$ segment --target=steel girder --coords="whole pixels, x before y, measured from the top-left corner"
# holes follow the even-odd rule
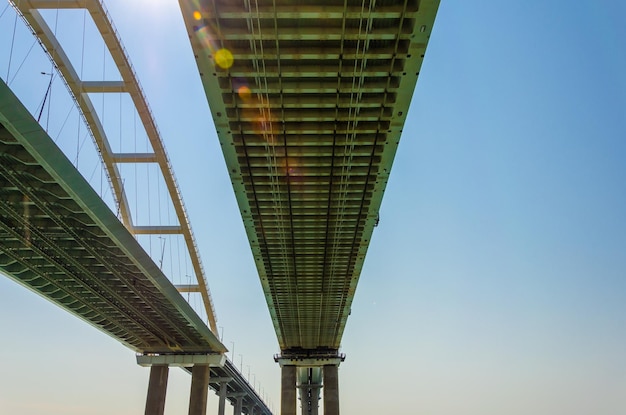
[[[372,233],[378,221],[379,209],[437,11],[439,0],[298,0],[179,0],[193,49],[271,315],[283,355],[304,355],[322,352],[337,353]]]
[[[226,349],[179,293],[130,233],[22,105],[4,82],[0,82],[0,209],[0,270],[16,281],[93,325],[137,352],[146,353],[224,353]]]

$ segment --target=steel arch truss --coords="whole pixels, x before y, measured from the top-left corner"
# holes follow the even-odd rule
[[[186,285],[181,290],[185,292],[193,291],[201,294],[209,325],[214,333],[217,333],[216,317],[202,264],[183,201],[159,132],[152,114],[124,47],[107,11],[99,0],[12,0],[13,6],[21,15],[33,33],[38,38],[63,79],[85,120],[97,146],[110,181],[118,207],[119,215],[126,228],[134,235],[154,235],[177,234],[183,236],[198,284]],[[121,76],[121,81],[95,81],[81,78],[49,26],[39,11],[43,9],[85,9],[93,20]],[[158,165],[165,183],[178,220],[178,226],[139,226],[134,223],[119,166],[124,163],[154,163]],[[131,98],[152,147],[152,153],[128,153],[114,152],[100,119],[89,96],[90,93],[127,93]]]

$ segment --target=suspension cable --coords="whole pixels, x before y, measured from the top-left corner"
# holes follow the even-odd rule
[[[137,163],[133,163],[134,168],[135,184],[135,196],[134,200],[135,204],[135,212],[134,223],[139,224],[138,196],[138,189],[139,185],[138,184]],[[133,113],[133,125],[134,147],[134,152],[137,153],[137,112],[136,109]]]
[[[87,10],[85,8],[83,11],[83,25],[82,40],[81,57],[81,61],[80,80],[83,81],[84,65],[85,39],[86,15]],[[79,157],[81,145],[80,142],[80,132],[81,120],[79,116],[78,121],[78,136],[76,156],[75,167],[78,168],[79,162]],[[79,99],[81,101],[83,100],[82,93],[82,85],[81,88]]]
[[[47,132],[49,128],[50,114],[52,103],[52,89],[50,89],[50,94],[48,103],[48,107],[46,121],[46,130]],[[60,0],[57,0],[57,6],[56,10],[55,17],[54,36],[56,37],[57,30],[58,24],[59,6]],[[55,73],[54,69],[54,62],[50,60],[50,71],[51,77],[53,77],[52,73],[53,75]],[[52,83],[52,78],[50,84],[49,88],[51,87]]]
[[[104,125],[105,123],[105,103],[104,82],[106,78],[106,45],[103,41],[102,56],[102,63],[103,61],[102,69],[102,78],[103,84],[101,94],[101,124]],[[103,189],[103,172],[106,167],[100,151],[98,147],[98,151],[100,155],[100,196],[102,199]]]
[[[12,38],[8,64],[7,73],[6,79],[9,80],[10,70],[12,59],[16,31],[18,14],[16,13],[14,21],[14,24]]]
[[[5,13],[8,9],[10,4],[7,1],[7,4],[3,10],[1,14],[0,12],[0,19],[2,18]]]
[[[61,126],[59,131],[55,137],[54,140],[55,144],[56,143],[62,132],[71,114],[75,107],[73,104],[70,104],[70,108]]]
[[[18,67],[18,68],[15,73],[11,79],[8,83],[9,84],[10,84],[14,81],[23,65],[30,54],[32,50],[37,42],[37,40],[35,39],[29,49],[26,55],[23,59]]]
[[[52,73],[49,74],[44,72],[41,72],[41,74],[50,76],[50,78],[41,106],[41,108],[38,115],[37,122],[40,122],[41,117],[44,109],[45,107],[46,101],[50,93],[52,84],[54,78],[54,74]],[[47,132],[47,127],[46,130]]]

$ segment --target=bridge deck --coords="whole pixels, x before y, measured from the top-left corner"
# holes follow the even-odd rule
[[[337,352],[373,230],[377,223],[380,205],[438,7],[439,0],[357,0],[333,1],[229,0],[195,1],[179,0],[217,130],[282,352]]]
[[[215,353],[227,350],[182,297],[134,238],[27,111],[4,82],[0,82],[0,217],[0,269],[15,280],[90,323],[138,352],[161,353]]]

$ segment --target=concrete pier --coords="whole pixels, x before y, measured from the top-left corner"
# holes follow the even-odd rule
[[[338,365],[327,365],[323,367],[323,387],[324,411],[324,415],[339,415],[339,398],[338,375]]]
[[[318,400],[320,386],[318,385],[312,385],[311,388],[311,397],[312,395],[310,406],[310,414],[313,415],[318,415],[319,403],[319,398]]]
[[[210,365],[194,365],[192,368],[192,377],[190,397],[189,408],[189,415],[206,415],[210,369]]]
[[[225,411],[227,392],[227,388],[228,382],[220,382],[219,398],[218,411],[218,415],[225,415]]]
[[[145,415],[164,415],[164,410],[165,402],[169,369],[168,365],[155,365],[151,367],[145,411]]]
[[[168,372],[170,367],[181,367],[190,372],[192,377],[191,382],[189,408],[188,415],[206,415],[208,402],[209,386],[215,387],[219,398],[217,415],[225,415],[227,411],[226,407],[228,401],[233,403],[234,412],[238,415],[255,413],[259,415],[263,415],[271,413],[270,409],[257,392],[252,391],[249,383],[231,362],[222,354],[146,354],[137,356],[137,363],[142,366],[151,368],[145,413],[147,415],[164,415],[165,399],[167,384]],[[293,388],[295,393],[295,380],[292,379]],[[214,414],[216,410],[212,409],[208,413]]]
[[[240,396],[236,398],[234,413],[236,415],[240,415],[242,414],[243,406],[243,396]]]
[[[318,413],[320,384],[312,384],[302,384],[298,386],[300,391],[300,395],[302,415],[317,415]]]
[[[296,366],[289,365],[285,365],[280,369],[282,370],[281,385],[281,415],[296,415]]]

